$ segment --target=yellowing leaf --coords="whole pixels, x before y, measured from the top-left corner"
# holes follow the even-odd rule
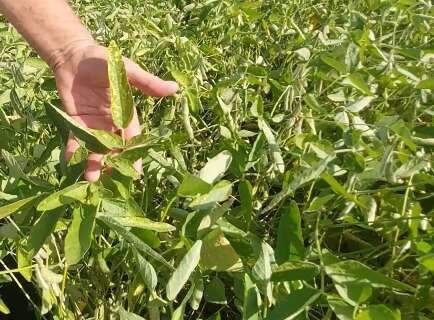
[[[111,110],[113,121],[116,127],[121,128],[126,128],[132,120],[133,114],[133,100],[130,87],[128,81],[125,68],[120,51],[115,42],[112,41],[109,46],[108,51],[108,73],[110,85],[111,106]]]

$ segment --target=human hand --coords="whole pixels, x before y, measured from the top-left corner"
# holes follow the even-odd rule
[[[110,108],[110,93],[107,66],[107,51],[105,47],[94,44],[87,44],[74,47],[62,62],[53,67],[57,88],[65,110],[74,120],[88,128],[117,132],[112,120]],[[160,97],[174,95],[178,89],[176,82],[163,80],[146,72],[129,59],[123,58],[129,83],[147,95]],[[97,181],[101,173],[103,155],[91,153],[88,158],[87,166],[85,172],[85,179],[91,182]],[[127,141],[141,132],[136,110],[134,110],[133,120],[124,131],[124,137]],[[68,161],[80,146],[71,132],[68,140],[65,154]],[[141,171],[141,159],[135,165],[136,170]]]

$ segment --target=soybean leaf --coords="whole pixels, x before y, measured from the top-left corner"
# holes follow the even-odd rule
[[[199,177],[204,181],[210,184],[212,184],[219,180],[225,174],[228,169],[230,165],[232,160],[232,156],[230,152],[225,150],[221,152],[214,157],[208,160],[205,166],[200,170]]]
[[[44,243],[45,241],[51,234],[54,230],[57,222],[63,215],[66,209],[64,208],[58,208],[51,211],[47,211],[43,213],[31,230],[29,238],[29,246],[31,250],[35,253],[37,253]]]
[[[128,81],[125,68],[120,51],[115,42],[113,40],[108,47],[108,73],[110,86],[111,108],[112,118],[114,123],[117,128],[126,128],[132,120],[133,114],[133,100],[131,90]]]
[[[230,196],[232,189],[232,185],[229,181],[223,180],[215,185],[211,190],[211,191],[206,194],[200,195],[195,197],[189,206],[196,209],[208,209],[215,205],[216,203],[224,201]]]
[[[320,270],[318,265],[312,263],[299,261],[289,261],[291,262],[286,262],[278,266],[273,267],[272,272],[271,280],[278,282],[288,281],[303,280],[307,281],[310,280],[319,274]]]
[[[274,163],[279,173],[283,174],[285,170],[285,166],[280,148],[276,141],[276,140],[272,131],[268,124],[267,125],[266,121],[259,117],[258,121],[258,125],[264,134],[269,146],[269,150],[272,157]]]
[[[242,215],[243,215],[248,227],[249,227],[252,220],[253,210],[253,205],[252,186],[248,180],[242,180],[240,181],[239,186],[239,191],[241,206],[241,211]]]
[[[134,228],[149,230],[157,232],[168,232],[176,230],[176,228],[168,223],[160,222],[153,221],[149,219],[144,217],[130,216],[113,216],[112,214],[111,219],[120,225],[124,227],[136,227]],[[107,216],[107,214],[98,214],[98,220],[102,216]]]
[[[158,281],[156,272],[153,266],[144,258],[139,254],[136,253],[135,256],[140,274],[147,287],[148,287],[150,291],[154,290],[156,286]]]
[[[335,283],[342,284],[350,282],[365,283],[370,285],[375,288],[393,288],[404,291],[414,292],[415,290],[413,287],[402,282],[389,278],[379,271],[375,271],[360,262],[352,260],[348,260],[324,266],[326,273],[332,278]]]
[[[120,307],[118,312],[120,320],[145,320],[144,318],[134,313],[129,312],[124,309],[125,308]]]
[[[198,264],[199,263],[202,244],[202,240],[195,241],[195,243],[187,253],[182,259],[179,265],[173,273],[170,278],[166,286],[166,295],[169,300],[174,300],[183,287]]]
[[[94,229],[97,206],[86,204],[82,204],[73,210],[72,221],[65,239],[65,254],[66,260],[70,266],[71,265],[78,263],[83,257],[90,247],[93,236],[93,229]]]
[[[10,204],[0,207],[0,219],[2,219],[14,213],[18,212],[27,208],[34,204],[40,197],[38,194],[37,196],[35,196],[19,200]]]
[[[399,311],[400,310],[393,311],[386,306],[384,305],[370,305],[365,309],[360,312],[356,317],[355,320],[401,320],[401,315]]]
[[[108,166],[112,167],[118,171],[123,175],[127,177],[136,178],[138,177],[139,173],[133,166],[133,162],[126,159],[121,156],[116,156],[118,157],[107,157],[105,158],[105,162]]]
[[[293,179],[287,186],[287,187],[277,194],[270,202],[262,211],[261,214],[264,214],[271,210],[281,202],[284,200],[292,193],[304,184],[318,178],[321,174],[327,167],[328,163],[332,161],[334,157],[328,156],[315,164],[310,168],[308,168],[297,174]]]
[[[233,248],[230,243],[224,235],[220,228],[217,228],[209,233],[202,239],[203,243],[201,253],[200,261],[200,265],[203,269],[207,270],[218,271],[238,271],[242,268],[242,264],[241,260],[239,256]]]
[[[419,81],[416,86],[417,89],[423,89],[434,90],[434,78],[430,79],[427,79]]]
[[[180,196],[187,197],[191,197],[199,194],[203,194],[207,193],[212,189],[211,185],[200,178],[195,176],[188,173],[184,176],[184,178],[181,184],[178,188],[177,193]]]
[[[292,292],[278,302],[274,308],[271,312],[267,320],[288,320],[293,319],[299,314],[308,306],[314,302],[320,295],[320,291],[306,286],[304,288],[296,290]]]
[[[367,97],[363,97],[360,99],[351,104],[347,109],[352,112],[356,112],[355,113],[362,111],[365,108],[370,105],[370,103],[377,97],[373,96],[369,96]]]
[[[267,243],[263,242],[261,242],[261,244],[259,256],[255,264],[252,269],[252,274],[255,279],[260,282],[264,283],[268,282],[271,278],[272,273],[271,264],[270,254],[272,250]]]
[[[335,283],[335,287],[340,296],[349,304],[353,306],[356,306],[364,302],[370,298],[372,294],[372,288],[369,284],[365,283],[349,282],[343,283]]]
[[[84,202],[88,194],[88,188],[89,184],[86,182],[79,182],[56,192],[51,194],[40,202],[37,207],[37,211],[46,211],[55,209],[62,206],[70,204],[76,201]]]
[[[113,149],[118,149],[122,147],[122,140],[119,136],[106,131],[101,130],[89,129],[84,127],[76,122],[67,114],[50,103],[45,103],[47,114],[55,121],[57,125],[68,129],[72,131],[76,137],[84,142],[89,150],[98,153],[105,153]]]
[[[30,268],[32,264],[32,258],[31,256],[24,246],[20,243],[18,243],[16,248],[17,260],[18,269],[20,269],[20,273],[24,278],[26,281],[30,282],[32,278],[32,268]]]
[[[320,57],[322,61],[339,72],[339,73],[344,74],[346,73],[346,69],[347,69],[345,64],[337,60],[329,55],[321,55]]]
[[[190,300],[190,305],[193,310],[198,310],[200,305],[200,303],[203,297],[204,290],[204,286],[203,281],[199,274],[196,275],[199,275],[194,278],[193,287],[194,285],[194,287],[191,299]]]
[[[432,272],[434,272],[434,253],[430,253],[430,254],[425,255],[421,257],[418,259],[419,263],[425,267],[428,270]]]
[[[360,91],[364,94],[368,96],[372,96],[373,94],[370,90],[370,88],[359,74],[354,73],[345,78],[343,82],[344,85],[349,85],[355,88]]]
[[[278,227],[277,241],[275,253],[276,263],[281,264],[289,260],[298,260],[304,258],[304,243],[302,234],[300,213],[296,201],[291,201],[280,208],[279,212],[281,215]]]
[[[6,314],[10,314],[10,310],[9,309],[2,299],[1,298],[0,296],[0,313]]]
[[[260,313],[261,301],[258,289],[249,276],[248,273],[244,273],[244,286],[243,303],[243,307],[242,320],[257,320],[261,319]]]
[[[341,320],[353,320],[354,307],[346,303],[338,297],[329,295],[331,296],[327,296],[327,301],[330,307],[333,311],[338,319]]]
[[[225,304],[228,302],[227,301],[225,293],[225,288],[223,283],[216,275],[211,281],[205,288],[205,297],[206,301],[210,303],[221,304]]]
[[[147,244],[141,240],[138,236],[131,232],[125,227],[116,222],[112,217],[106,216],[98,216],[98,220],[102,221],[104,223],[108,226],[114,231],[121,236],[127,241],[133,245],[142,255],[150,257],[161,263],[167,267],[172,270],[173,268],[163,257],[154,250]],[[142,231],[148,231],[147,229]]]

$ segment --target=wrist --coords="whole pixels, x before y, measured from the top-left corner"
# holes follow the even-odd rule
[[[59,67],[68,62],[73,55],[85,48],[97,45],[94,39],[92,38],[83,37],[70,41],[64,45],[52,51],[48,56],[46,60],[47,64],[49,65],[54,73]]]

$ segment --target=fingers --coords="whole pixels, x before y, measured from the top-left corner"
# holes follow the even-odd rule
[[[78,142],[75,138],[71,131],[70,132],[66,146],[65,153],[65,157],[67,162],[69,162],[69,161],[75,152],[80,146]]]
[[[88,157],[87,164],[87,165],[84,176],[87,181],[92,182],[96,182],[99,178],[101,174],[102,164],[102,160],[104,156],[100,154],[91,153]]]
[[[136,64],[130,60],[125,58],[124,61],[129,83],[147,95],[160,97],[165,96],[169,96],[173,95],[177,92],[178,88],[178,84],[173,81],[166,81],[159,78],[145,71]]]
[[[138,119],[136,110],[134,110],[134,112],[132,120],[127,128],[125,129],[124,134],[125,139],[128,140],[140,134],[141,132],[139,121]],[[142,173],[142,160],[140,159],[134,163],[134,168],[135,168],[137,172]]]
[[[103,155],[99,154],[91,153],[88,157],[87,164],[84,176],[86,180],[90,182],[94,182],[98,180],[100,176],[101,172]],[[65,153],[65,157],[68,162],[75,152],[80,146],[72,133],[70,133],[67,143]]]

